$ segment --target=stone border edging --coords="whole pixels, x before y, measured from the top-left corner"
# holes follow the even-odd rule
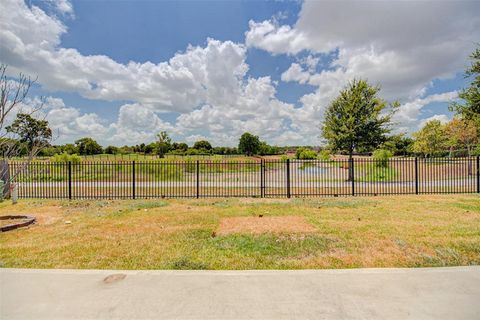
[[[36,218],[31,216],[21,215],[8,215],[4,216],[0,216],[0,220],[10,220],[21,219],[25,219],[27,220],[19,223],[14,223],[10,224],[0,227],[0,232],[4,232],[27,226],[34,223],[36,220]]]

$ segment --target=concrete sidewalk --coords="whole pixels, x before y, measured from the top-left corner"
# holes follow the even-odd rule
[[[397,269],[308,270],[294,271],[118,271],[96,270],[44,270],[0,269],[0,319],[480,319],[480,267],[456,267],[450,268]]]

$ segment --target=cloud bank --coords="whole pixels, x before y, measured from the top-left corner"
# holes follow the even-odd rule
[[[192,141],[198,137],[205,137],[215,144],[234,145],[243,131],[253,132],[273,144],[318,144],[319,128],[324,109],[346,83],[354,77],[368,78],[374,84],[382,84],[382,95],[388,99],[400,99],[404,102],[396,119],[403,130],[417,129],[422,108],[432,102],[445,102],[455,98],[457,93],[451,92],[425,97],[424,93],[434,79],[445,79],[453,76],[464,68],[465,58],[472,49],[480,27],[479,2],[347,2],[305,2],[294,26],[281,25],[274,19],[259,22],[251,21],[245,35],[245,43],[207,39],[204,46],[190,46],[161,63],[138,63],[133,61],[123,64],[103,55],[84,55],[74,48],[62,48],[61,37],[69,31],[62,17],[74,18],[74,7],[67,1],[55,2],[55,13],[48,13],[36,6],[30,6],[19,0],[2,0],[0,4],[0,62],[8,64],[12,75],[22,72],[38,76],[42,88],[54,92],[75,92],[85,98],[109,101],[130,101],[119,107],[117,121],[107,122],[95,113],[84,113],[80,109],[67,106],[62,100],[53,96],[47,99],[47,117],[53,128],[60,131],[60,141],[70,141],[81,136],[92,136],[105,144],[131,144],[152,141],[158,131],[167,130],[179,139]],[[314,85],[315,92],[301,96],[298,107],[277,98],[277,83],[269,76],[256,78],[248,76],[248,48],[256,48],[267,51],[274,55],[290,55],[298,60],[282,73],[280,81]],[[164,112],[175,112],[179,116],[173,121],[162,120]],[[319,60],[334,56],[325,68],[319,69]]]

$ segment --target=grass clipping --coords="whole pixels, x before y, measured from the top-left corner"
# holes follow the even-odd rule
[[[275,233],[302,233],[315,232],[316,230],[312,225],[308,224],[303,216],[277,216],[265,217],[260,216],[256,217],[226,217],[221,220],[217,233],[218,235],[239,234],[252,234]]]

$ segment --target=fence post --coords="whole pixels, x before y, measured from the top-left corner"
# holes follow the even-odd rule
[[[480,156],[477,156],[476,159],[476,166],[477,172],[476,170],[477,180],[477,193],[480,193]]]
[[[265,175],[264,168],[264,159],[261,159],[260,164],[260,195],[262,199],[264,196],[264,179]]]
[[[418,159],[419,158],[415,157],[415,194],[418,194],[419,192],[418,175]]]
[[[70,160],[68,163],[68,197],[70,201],[72,198],[72,164]]]
[[[198,200],[199,196],[200,183],[199,180],[199,160],[196,160],[196,197]]]
[[[135,172],[135,161],[132,161],[132,198],[135,199],[136,199],[136,184],[135,179],[136,181]]]
[[[291,197],[290,184],[290,159],[287,159],[286,164],[286,182],[287,194],[287,198],[289,198]]]
[[[350,158],[351,174],[351,178],[352,178],[351,182],[352,196],[355,196],[355,180],[354,175],[355,177],[354,164],[354,157]]]

